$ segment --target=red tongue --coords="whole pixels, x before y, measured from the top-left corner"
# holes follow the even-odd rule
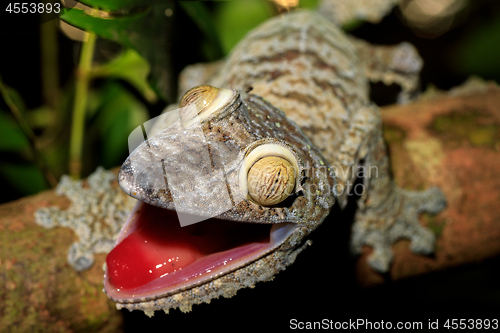
[[[132,289],[146,284],[162,276],[182,269],[198,259],[245,244],[252,242],[268,242],[269,232],[269,226],[264,225],[256,226],[234,222],[211,219],[185,227],[180,226],[175,212],[147,205],[143,205],[142,209],[137,213],[134,231],[114,248],[108,255],[106,259],[109,281],[116,289]]]
[[[193,228],[187,227],[181,228],[175,215],[168,211],[159,209],[154,209],[150,206],[144,206],[140,212],[137,230],[131,234],[115,247],[108,255],[106,261],[111,284],[120,289],[128,289],[143,285],[163,275],[173,272],[186,266],[202,256],[198,247],[206,247],[201,238],[191,234]]]
[[[180,233],[166,233],[161,241],[150,237],[152,227],[146,227],[132,234],[125,239],[108,254],[106,261],[111,284],[120,289],[129,289],[143,285],[165,274],[173,272],[186,266],[202,256],[197,247],[178,236]]]

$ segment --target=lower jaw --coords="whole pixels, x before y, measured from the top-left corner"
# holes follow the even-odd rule
[[[112,284],[107,266],[105,270],[104,284],[106,293],[113,301],[121,303],[132,303],[165,297],[205,283],[247,265],[256,260],[277,249],[296,229],[297,225],[291,223],[267,224],[255,224],[225,221],[214,219],[211,219],[198,223],[198,228],[221,228],[230,225],[232,230],[231,237],[237,238],[229,246],[219,245],[220,241],[213,242],[216,246],[205,246],[202,255],[192,262],[174,271],[169,272],[145,284],[131,288],[119,288]],[[155,212],[152,214],[161,214],[162,220],[166,220],[172,232],[179,231],[180,227],[174,211],[168,211],[138,202],[127,220],[118,237],[115,247],[131,234],[137,231],[142,227],[140,217],[146,212]],[[207,231],[208,235],[214,231]]]

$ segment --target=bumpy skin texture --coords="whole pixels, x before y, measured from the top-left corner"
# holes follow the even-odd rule
[[[240,288],[253,286],[256,282],[270,280],[278,272],[294,262],[297,255],[310,242],[302,240],[325,219],[335,201],[335,176],[327,161],[311,143],[296,124],[288,120],[285,114],[257,96],[243,94],[242,99],[238,96],[227,108],[204,121],[200,125],[181,129],[179,121],[150,138],[135,150],[124,163],[119,174],[120,185],[126,192],[140,200],[159,207],[184,212],[195,204],[208,204],[202,211],[211,213],[211,206],[218,206],[226,204],[225,200],[219,201],[218,197],[211,196],[212,200],[207,200],[203,197],[210,194],[190,191],[174,205],[171,192],[171,178],[160,175],[160,181],[164,181],[165,186],[154,186],[150,181],[157,172],[143,167],[150,165],[155,160],[174,155],[179,156],[177,167],[183,168],[185,160],[189,160],[189,165],[198,165],[200,168],[184,168],[184,172],[192,173],[186,177],[186,186],[190,187],[189,180],[198,178],[210,168],[226,170],[224,176],[233,204],[232,208],[220,214],[216,218],[240,222],[265,223],[270,224],[287,222],[296,224],[297,228],[277,249],[259,259],[200,286],[188,286],[179,292],[156,299],[143,299],[138,302],[117,301],[117,308],[122,308],[143,310],[147,315],[152,315],[156,309],[168,312],[170,308],[178,307],[183,311],[189,311],[192,305],[211,300],[220,296],[231,297]],[[300,185],[295,188],[295,195],[290,202],[271,207],[259,206],[244,196],[240,190],[238,175],[242,161],[252,148],[261,143],[274,143],[291,148],[297,155],[299,162]],[[208,165],[201,160],[199,149],[191,150],[195,141],[194,147],[203,142],[208,144],[212,163]],[[222,192],[220,188],[212,192]],[[208,186],[208,190],[213,191],[212,187]]]
[[[183,83],[196,84],[208,83],[217,86],[243,90],[252,87],[252,92],[264,98],[286,113],[287,117],[296,122],[337,172],[340,207],[345,207],[357,174],[362,173],[363,185],[351,238],[352,251],[358,254],[365,243],[375,249],[369,260],[371,267],[380,272],[387,272],[392,259],[391,244],[399,238],[410,238],[412,251],[424,254],[432,253],[435,239],[431,232],[420,225],[417,216],[421,212],[437,213],[445,207],[446,201],[441,191],[435,188],[419,193],[399,189],[391,177],[386,147],[382,137],[381,120],[379,109],[368,100],[368,80],[400,84],[406,94],[417,86],[417,75],[422,65],[422,61],[412,46],[406,43],[393,47],[377,47],[348,37],[329,21],[318,14],[308,11],[297,11],[268,21],[248,34],[233,50],[225,63],[219,63],[220,69],[215,71],[213,66],[206,71],[200,64],[187,69]],[[203,78],[204,74],[218,73],[214,76]],[[188,87],[181,85],[180,92],[185,91]],[[194,82],[193,77],[199,77],[199,82]]]
[[[237,119],[238,128],[226,124],[218,127],[239,144],[240,149],[264,133],[263,137],[274,136],[309,155],[316,146],[336,172],[339,185],[338,202],[344,208],[360,167],[363,171],[363,187],[352,231],[351,248],[355,254],[366,244],[375,249],[368,262],[373,269],[384,273],[388,270],[392,259],[391,246],[394,241],[403,237],[411,239],[411,251],[427,254],[433,251],[434,235],[420,225],[417,216],[422,211],[436,213],[445,207],[445,198],[438,188],[419,193],[399,189],[391,178],[386,148],[382,138],[381,120],[378,108],[368,100],[368,80],[400,84],[406,94],[416,87],[416,81],[422,62],[411,45],[403,44],[393,47],[375,47],[346,36],[328,20],[313,12],[297,11],[268,21],[248,34],[235,48],[225,62],[220,62],[207,66],[199,64],[186,69],[181,79],[180,94],[195,85],[206,84],[246,91],[252,89],[251,93],[262,97],[268,104],[254,96],[244,97],[243,101],[261,101],[246,111],[249,115]],[[150,315],[156,310],[165,310],[175,307],[187,312],[193,304],[206,302],[221,295],[229,297],[239,288],[253,286],[255,282],[267,280],[293,262],[296,256],[308,242],[301,246],[301,240],[327,216],[324,208],[331,203],[329,199],[318,206],[300,210],[305,213],[297,223],[306,223],[300,234],[295,234],[278,250],[246,266],[203,285],[161,299],[127,304],[117,304],[118,308],[139,309]],[[277,222],[276,218],[291,221],[289,212],[283,211],[282,216],[271,214],[264,217],[250,206],[243,204],[228,213],[226,218],[249,222]],[[313,145],[288,141],[287,133],[296,126],[293,122],[297,123]],[[168,202],[168,192],[140,194],[142,201]],[[222,140],[210,125],[204,130],[216,140]],[[286,116],[271,106],[284,110]],[[287,130],[281,132],[282,126],[286,123]],[[261,131],[267,127],[269,132]]]
[[[364,20],[373,23],[378,23],[397,4],[402,0],[323,0],[320,4],[320,12],[337,25],[340,26],[355,20]]]
[[[49,229],[60,226],[73,229],[79,240],[73,243],[67,254],[68,263],[77,271],[82,271],[91,267],[94,262],[94,254],[101,253],[108,253],[112,250],[118,233],[136,201],[123,193],[119,188],[112,186],[112,182],[116,179],[115,173],[99,168],[87,178],[88,187],[84,187],[81,181],[72,180],[69,176],[63,176],[56,189],[57,194],[64,195],[70,199],[73,204],[66,210],[61,210],[57,207],[46,207],[38,209],[35,213],[35,223]]]
[[[238,95],[235,101],[225,110],[202,122],[200,126],[182,128],[179,122],[150,138],[133,152],[122,165],[118,178],[121,186],[130,195],[142,201],[155,206],[187,213],[206,212],[206,215],[233,221],[260,223],[278,223],[287,222],[309,224],[323,220],[334,202],[334,173],[327,165],[327,161],[311,143],[298,126],[286,118],[285,114],[257,96],[244,94],[241,99]],[[299,196],[290,206],[265,207],[254,204],[241,193],[238,178],[242,161],[247,153],[254,147],[264,143],[274,143],[292,148],[297,153],[302,181],[295,191]],[[184,188],[195,188],[199,183],[199,178],[213,170],[224,170],[224,179],[218,179],[196,193],[190,190],[180,194],[175,204],[170,190],[172,179],[169,175],[164,176],[163,171],[168,167],[182,169],[183,184]],[[214,213],[218,207],[226,204],[227,198],[219,195],[226,189],[229,193],[232,204],[228,210],[220,214]],[[162,167],[153,165],[154,160],[168,163],[167,158],[175,161],[175,165]],[[209,154],[209,163],[205,163],[203,154],[205,149]],[[196,212],[190,211],[195,205],[200,206]],[[157,180],[160,184],[151,184]]]

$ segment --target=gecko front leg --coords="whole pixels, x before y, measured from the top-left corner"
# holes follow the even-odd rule
[[[416,91],[419,85],[419,80],[420,72],[423,66],[423,61],[414,46],[407,42],[403,42],[397,45],[388,46],[378,45],[373,45],[352,36],[347,36],[355,47],[360,58],[360,65],[366,76],[371,82],[381,82],[387,85],[396,84],[401,87],[401,92],[398,97],[398,102],[403,103],[408,102]]]
[[[382,136],[382,127],[379,109],[375,106],[367,106],[358,111],[354,117],[350,128],[340,149],[339,168],[339,183],[347,185],[355,179],[355,167],[362,170],[363,181],[361,194],[359,189],[354,188],[354,192],[361,195],[358,201],[358,209],[355,215],[355,220],[352,228],[351,249],[355,254],[359,254],[363,245],[368,245],[373,248],[373,252],[368,259],[369,265],[378,272],[387,272],[393,257],[391,249],[392,244],[399,239],[406,238],[411,240],[410,248],[412,252],[427,255],[433,252],[436,237],[419,223],[418,214],[424,212],[435,214],[441,211],[446,205],[446,200],[440,189],[434,188],[421,192],[404,190],[398,187],[391,176],[389,160],[385,143]],[[339,197],[340,205],[345,205],[349,193],[345,190]]]

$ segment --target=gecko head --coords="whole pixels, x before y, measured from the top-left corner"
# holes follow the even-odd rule
[[[277,251],[290,254],[302,244],[303,238],[324,220],[335,200],[334,192],[335,178],[325,159],[304,135],[298,126],[287,118],[284,113],[258,96],[209,86],[200,86],[189,90],[181,99],[180,108],[168,116],[178,120],[158,129],[133,151],[121,167],[118,177],[120,187],[129,195],[139,200],[120,232],[114,250],[108,255],[105,277],[105,289],[109,297],[119,303],[138,303],[161,298],[168,298],[178,293],[207,283],[236,270],[245,269],[249,264]]]

